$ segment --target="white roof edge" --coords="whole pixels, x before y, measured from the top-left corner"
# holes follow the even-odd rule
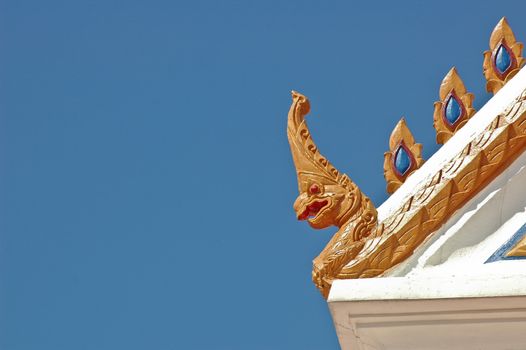
[[[522,274],[467,276],[433,276],[425,277],[421,276],[417,278],[409,276],[403,277],[392,277],[346,280],[335,280],[333,284],[327,302],[336,302],[384,300],[411,300],[434,299],[467,298],[524,296],[526,289],[526,275]]]
[[[409,176],[403,185],[396,191],[381,205],[377,208],[379,221],[382,221],[391,215],[395,210],[399,208],[400,204],[412,195],[420,183],[424,182],[429,178],[433,176],[455,155],[461,152],[471,140],[484,130],[490,123],[512,103],[514,99],[526,89],[526,67],[519,71],[515,77],[513,78],[474,115],[468,122],[429,159],[419,169]]]

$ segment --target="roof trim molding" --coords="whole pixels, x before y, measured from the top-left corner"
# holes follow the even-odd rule
[[[380,222],[378,228],[381,232],[376,238],[368,239],[362,251],[349,263],[343,267],[337,278],[341,279],[374,277],[382,274],[387,270],[403,261],[430,235],[434,232],[463,205],[499,174],[526,149],[526,89],[523,89],[520,95],[501,113],[497,115],[485,129],[473,136],[470,142],[458,153],[451,158],[444,167],[440,169],[429,179],[416,186],[411,196],[402,202],[397,210]]]

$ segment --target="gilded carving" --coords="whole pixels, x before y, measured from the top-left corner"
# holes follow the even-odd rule
[[[299,194],[294,203],[294,209],[299,220],[306,220],[312,228],[320,229],[335,225],[339,229],[327,246],[314,261],[313,280],[326,297],[333,279],[334,279],[343,265],[355,257],[364,245],[365,239],[373,233],[377,223],[377,214],[376,209],[368,197],[364,195],[348,176],[339,172],[325,157],[321,155],[310,134],[305,118],[311,109],[308,99],[303,95],[292,91],[292,103],[288,116],[287,134],[297,175]]]
[[[434,107],[434,127],[437,133],[436,138],[437,143],[443,144],[453,136],[455,132],[465,125],[469,119],[474,115],[475,111],[472,106],[474,95],[467,92],[465,86],[456,69],[453,67],[447,74],[443,80],[440,87],[439,94],[440,101],[435,102]]]
[[[476,137],[457,155],[431,180],[415,190],[416,195],[410,197],[406,202],[401,204],[401,208],[383,222],[385,226],[381,239],[363,249],[358,256],[341,269],[338,279],[375,277],[408,258],[423,240],[433,233],[458,209],[476,194],[482,188],[493,179],[526,149],[526,130],[523,126],[526,122],[526,89],[518,98],[481,133]],[[432,195],[417,197],[419,193],[423,193],[432,190]]]
[[[483,72],[487,81],[486,88],[488,92],[496,93],[517,73],[524,64],[525,60],[522,55],[523,44],[516,41],[515,37],[505,17],[503,17],[494,29],[491,35],[489,45],[491,49],[484,52]]]
[[[526,149],[526,90],[483,130],[472,136],[466,146],[449,160],[436,174],[415,185],[410,194],[382,221],[378,222],[376,208],[347,175],[341,173],[320,153],[311,136],[305,120],[310,108],[309,102],[306,97],[296,92],[292,93],[292,103],[288,116],[287,132],[298,181],[299,195],[294,204],[294,209],[299,220],[305,220],[314,228],[319,229],[334,225],[339,229],[320,254],[314,259],[312,276],[315,284],[326,298],[334,279],[364,278],[378,276],[407,259],[424,240],[429,237],[460,208],[500,173]],[[496,93],[518,72],[526,61],[522,56],[523,45],[517,42],[505,18],[496,25],[490,39],[490,50],[484,53],[484,72],[487,90]],[[454,67],[443,80],[439,91],[440,101],[435,103],[434,122],[438,143],[444,143],[474,115],[473,95],[467,92]],[[403,118],[393,131],[390,140],[390,151],[385,154],[384,169],[388,192],[392,193],[406,180],[408,176],[422,165],[421,145],[416,144]],[[507,253],[511,256],[526,256],[526,237]]]
[[[390,194],[397,190],[407,178],[417,169],[422,165],[424,161],[421,155],[422,151],[422,145],[416,143],[412,134],[407,126],[404,117],[397,124],[390,137],[389,144],[390,151],[384,153],[384,174],[387,184],[387,192]]]
[[[434,232],[463,205],[526,149],[526,89],[503,113],[499,115],[482,131],[475,135],[471,141],[433,176],[415,187],[413,194],[400,203],[400,207],[381,222],[377,222],[376,210],[369,200],[346,175],[340,174],[318,151],[311,137],[304,119],[309,110],[308,100],[300,94],[293,93],[293,101],[288,119],[288,136],[297,172],[300,194],[294,206],[299,219],[308,219],[312,227],[320,228],[335,224],[340,229],[314,261],[313,280],[324,296],[328,296],[333,279],[365,278],[378,276],[408,258],[421,243]],[[523,239],[517,246],[517,254],[523,254],[526,244]],[[311,189],[313,184],[319,186]]]

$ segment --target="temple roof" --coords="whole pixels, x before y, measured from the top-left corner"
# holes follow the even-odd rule
[[[477,113],[471,106],[473,95],[468,92],[454,67],[444,78],[439,91],[440,101],[435,102],[434,126],[437,132],[437,142],[444,144],[426,163],[421,157],[421,145],[416,143],[403,118],[396,126],[389,141],[389,151],[385,153],[384,171],[388,192],[393,194],[377,209],[370,200],[347,175],[340,172],[321,154],[313,140],[305,119],[310,110],[308,98],[293,91],[293,102],[289,112],[287,132],[298,177],[299,195],[294,205],[299,220],[307,220],[313,228],[322,228],[334,225],[340,228],[314,262],[313,280],[324,296],[328,296],[333,281],[338,280],[381,276],[410,257],[417,248],[428,239],[471,199],[507,168],[526,148],[526,69],[521,69],[526,60],[522,57],[522,44],[517,41],[504,17],[496,26],[490,38],[490,49],[484,53],[484,72],[487,82],[486,89],[495,94]]]

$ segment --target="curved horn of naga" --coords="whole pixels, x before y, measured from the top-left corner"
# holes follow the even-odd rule
[[[298,179],[299,195],[294,204],[294,209],[299,220],[307,220],[311,227],[318,229],[336,225],[339,229],[326,247],[314,261],[313,274],[313,281],[325,297],[327,297],[332,283],[346,264],[350,262],[362,249],[365,243],[365,239],[376,232],[377,222],[377,213],[376,209],[368,197],[364,195],[348,176],[339,172],[319,151],[312,138],[304,117],[310,112],[310,105],[308,100],[304,95],[292,91],[292,103],[288,116],[287,134]]]

